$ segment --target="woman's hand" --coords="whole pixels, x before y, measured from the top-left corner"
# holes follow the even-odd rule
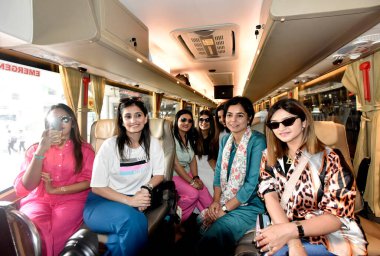
[[[137,207],[139,211],[142,211],[149,207],[151,204],[151,197],[149,192],[145,189],[141,189],[140,191],[136,192],[136,193],[133,197],[132,196],[130,201],[129,199],[128,205],[132,206],[133,207]]]
[[[35,153],[42,154],[48,150],[51,146],[52,145],[59,145],[62,141],[62,131],[50,130],[45,130],[42,134],[42,136],[37,149]]]
[[[56,194],[56,188],[52,186],[51,182],[52,180],[49,173],[43,172],[41,174],[41,179],[43,180],[46,192],[49,194]]]
[[[197,178],[193,179],[194,183],[193,187],[199,190],[202,190],[204,186],[203,182],[202,181],[199,177],[195,177]]]
[[[221,209],[220,203],[214,201],[209,207],[208,213],[210,218],[214,221],[219,217],[219,213]]]
[[[257,243],[257,247],[261,248],[261,252],[268,252],[268,255],[273,255],[292,239],[295,239],[291,235],[296,227],[293,223],[280,223],[282,224],[277,224],[269,226],[257,233],[255,240]]]

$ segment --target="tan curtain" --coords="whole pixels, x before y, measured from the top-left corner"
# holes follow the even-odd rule
[[[158,119],[159,115],[161,104],[163,97],[164,94],[162,93],[155,93],[154,91],[153,96],[153,107],[154,105],[153,113],[153,117]]]
[[[102,108],[104,95],[105,87],[105,78],[94,75],[90,75],[91,84],[94,100],[94,108],[98,121],[100,118],[101,110]]]
[[[380,126],[380,52],[375,53],[375,54],[360,60],[349,65],[343,77],[342,82],[347,89],[357,95],[357,107],[362,113],[360,128],[360,132],[358,138],[357,146],[354,159],[354,168],[356,175],[362,158],[369,156],[371,159],[371,163],[369,169],[364,198],[368,203],[370,207],[378,218],[380,215],[380,131],[378,130]],[[369,60],[371,67],[369,73],[369,81],[370,85],[371,99],[369,102],[365,100],[364,96],[363,81],[363,74],[360,68],[360,64]]]
[[[79,100],[80,90],[80,89],[82,82],[82,76],[80,72],[78,70],[61,66],[59,66],[59,69],[63,86],[64,92],[65,97],[69,106],[71,107],[75,114],[76,112],[77,114]]]

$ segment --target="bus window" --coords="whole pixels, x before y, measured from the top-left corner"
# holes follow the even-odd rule
[[[167,118],[173,120],[174,120],[176,112],[179,110],[179,102],[168,98],[163,98],[161,102],[159,114],[160,119],[161,118]]]
[[[124,98],[133,97],[137,97],[141,99],[144,103],[149,113],[149,117],[151,117],[152,109],[152,96],[148,94],[124,88],[121,88],[109,85],[106,85],[105,90],[102,109],[100,117],[102,119],[111,119],[115,117],[118,104],[120,99]]]
[[[23,65],[2,60],[0,60],[0,86],[1,90],[0,99],[0,157],[2,166],[0,174],[0,192],[12,186],[14,179],[20,170],[20,166],[23,160],[25,150],[32,144],[38,142],[44,129],[44,121],[45,115],[51,105],[59,103],[66,103],[64,96],[60,75],[61,74],[49,71]]]

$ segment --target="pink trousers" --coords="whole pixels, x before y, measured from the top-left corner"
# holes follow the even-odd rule
[[[180,197],[178,204],[182,210],[182,222],[188,219],[191,214],[196,207],[200,211],[201,211],[208,207],[212,202],[212,197],[205,185],[202,190],[198,190],[192,187],[189,183],[178,176],[174,176],[173,179],[178,193]]]
[[[42,242],[42,255],[53,256],[59,255],[69,237],[79,229],[83,219],[83,212],[85,201],[83,200],[73,200],[69,201],[65,201],[56,203],[40,201],[31,201],[21,206],[20,211],[26,214],[36,226],[40,234]]]

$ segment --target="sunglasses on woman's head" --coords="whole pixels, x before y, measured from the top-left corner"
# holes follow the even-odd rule
[[[206,123],[210,122],[210,118],[199,118],[199,122],[208,122]]]
[[[192,119],[182,118],[181,117],[180,121],[183,122],[193,123],[193,120]]]
[[[280,125],[281,124],[286,127],[291,126],[293,125],[295,121],[300,117],[296,116],[294,117],[287,118],[280,122],[270,122],[266,123],[266,125],[269,129],[274,130],[274,129],[278,129]]]

